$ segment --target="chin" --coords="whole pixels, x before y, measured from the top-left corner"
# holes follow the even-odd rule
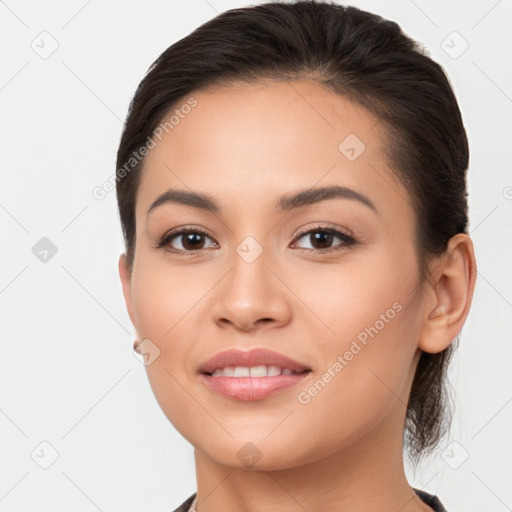
[[[324,455],[313,446],[307,447],[302,443],[298,443],[288,436],[272,439],[261,437],[251,440],[251,436],[235,437],[231,438],[227,434],[222,443],[217,440],[214,444],[202,438],[199,443],[189,439],[199,452],[216,463],[236,470],[259,471],[279,471],[307,464],[313,461],[315,457],[320,458]],[[296,448],[300,446],[300,451]]]

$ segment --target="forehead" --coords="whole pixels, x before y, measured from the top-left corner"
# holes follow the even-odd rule
[[[173,119],[146,158],[138,193],[137,210],[144,213],[156,197],[169,188],[186,189],[208,193],[235,206],[256,209],[262,206],[266,198],[271,199],[296,189],[335,183],[352,188],[372,197],[377,206],[386,203],[395,204],[397,191],[402,187],[387,164],[384,153],[382,128],[377,117],[368,111],[318,83],[306,80],[291,82],[267,82],[216,87],[190,94],[196,105],[192,108],[184,108],[189,97],[177,103],[162,120],[161,127],[172,115]],[[403,197],[406,192],[402,189],[397,192]]]

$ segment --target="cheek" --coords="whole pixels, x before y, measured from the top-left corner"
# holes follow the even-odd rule
[[[158,348],[159,354],[150,365],[146,366],[147,375],[155,397],[163,411],[178,430],[187,438],[189,433],[181,430],[182,423],[193,420],[201,411],[193,409],[196,404],[187,391],[194,385],[195,371],[195,364],[203,355],[198,343],[206,338],[208,312],[203,308],[214,286],[222,277],[224,269],[204,268],[199,270],[192,265],[186,265],[171,267],[159,258],[145,259],[139,256],[138,264],[134,268],[132,280],[132,298],[134,307],[137,331],[140,339],[150,339]]]
[[[205,269],[199,270],[192,265],[176,266],[172,267],[159,257],[145,257],[142,253],[133,272],[132,296],[139,335],[164,342],[174,337],[176,331],[180,331],[181,323],[190,322],[190,318],[194,316],[196,307],[214,284],[215,280],[213,269]]]
[[[321,415],[335,411],[337,416],[328,419],[334,433],[338,428],[348,432],[381,419],[397,400],[397,396],[406,403],[408,390],[406,384],[417,347],[418,323],[420,303],[419,291],[416,287],[418,276],[412,253],[408,265],[392,254],[381,253],[373,260],[368,259],[360,264],[354,260],[350,265],[326,267],[312,279],[302,284],[301,297],[311,310],[316,313],[316,319],[309,326],[315,325],[315,344],[313,348],[320,362],[315,383],[304,388],[300,403],[304,404],[312,416]]]
[[[291,271],[285,278],[295,283],[295,289],[300,290],[300,297],[315,316],[309,315],[310,323],[322,336],[315,337],[324,348],[323,352],[330,353],[329,347],[340,349],[350,344],[351,340],[358,338],[364,343],[365,339],[381,338],[383,340],[403,339],[403,336],[396,336],[398,327],[413,313],[416,306],[413,301],[417,294],[418,274],[412,249],[402,248],[400,258],[392,249],[381,247],[358,253],[350,254],[340,264],[311,266],[298,272]]]

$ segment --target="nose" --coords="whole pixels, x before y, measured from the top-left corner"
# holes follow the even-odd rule
[[[213,320],[222,328],[232,328],[239,331],[248,332],[258,329],[282,327],[291,320],[291,310],[286,287],[278,276],[278,271],[268,266],[268,262],[264,252],[254,261],[250,263],[246,261],[236,253],[233,258],[233,266],[217,288],[217,299],[214,303],[213,310]]]

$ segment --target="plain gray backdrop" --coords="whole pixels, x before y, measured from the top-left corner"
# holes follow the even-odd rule
[[[130,99],[149,66],[163,50],[221,11],[260,2],[213,0],[161,1],[81,0],[48,2],[1,0],[0,7],[1,30],[0,101],[1,180],[0,195],[0,322],[0,512],[171,511],[195,490],[193,450],[166,419],[152,393],[142,363],[132,354],[134,331],[125,310],[116,263],[123,248],[114,190],[98,201],[91,192],[113,176],[118,142]],[[469,137],[471,156],[469,172],[470,231],[476,248],[478,275],[474,300],[449,377],[455,390],[455,414],[449,438],[415,474],[407,469],[411,485],[439,495],[449,512],[504,512],[512,509],[512,387],[511,383],[512,275],[512,181],[511,166],[512,124],[512,0],[461,1],[430,0],[358,1],[349,3],[397,21],[405,32],[422,43],[446,70],[457,95]]]

